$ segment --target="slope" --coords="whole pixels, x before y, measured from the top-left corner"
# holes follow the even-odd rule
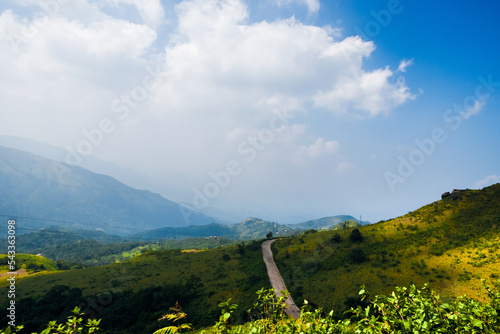
[[[466,190],[453,197],[446,197],[399,218],[353,229],[312,233],[307,233],[297,237],[280,239],[273,243],[274,259],[289,289],[298,305],[304,299],[327,310],[333,309],[339,317],[342,311],[358,303],[358,290],[363,283],[373,294],[389,294],[395,286],[422,285],[426,282],[446,299],[466,294],[475,296],[481,287],[481,279],[496,280],[500,277],[499,269],[500,253],[500,183],[481,190]]]
[[[181,226],[207,224],[217,220],[181,206],[149,191],[133,189],[108,176],[94,173],[79,167],[67,165],[14,149],[0,147],[0,187],[4,190],[0,194],[0,214],[16,217],[34,217],[38,220],[18,218],[18,227],[26,229],[36,229],[51,225],[60,225],[62,221],[74,222],[74,224],[65,224],[66,227],[93,229],[101,229],[107,232],[122,234],[143,230],[169,226]]]
[[[63,320],[75,306],[80,306],[85,313],[102,319],[101,327],[113,329],[112,333],[151,333],[164,326],[166,322],[156,321],[178,301],[187,313],[189,321],[198,326],[213,324],[217,320],[220,312],[217,304],[230,298],[242,308],[234,315],[241,321],[249,320],[245,311],[250,308],[255,299],[255,291],[269,284],[259,242],[253,242],[249,244],[196,252],[166,251],[150,251],[124,263],[84,269],[42,273],[35,276],[24,277],[16,281],[16,290],[20,294],[16,297],[17,323],[25,325],[27,332],[38,330],[52,319]],[[3,280],[0,284],[0,305],[4,305],[7,300],[7,282]],[[0,321],[5,323],[5,315],[2,313]]]

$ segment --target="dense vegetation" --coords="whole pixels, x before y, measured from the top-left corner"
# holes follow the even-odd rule
[[[18,252],[30,254],[41,254],[55,261],[62,261],[66,263],[59,268],[61,269],[78,268],[92,266],[104,265],[117,262],[122,262],[148,250],[195,249],[209,249],[236,244],[240,240],[261,239],[271,232],[278,236],[300,234],[300,229],[312,225],[327,229],[339,229],[345,227],[360,226],[356,221],[346,220],[349,216],[336,216],[291,226],[274,223],[257,218],[249,218],[237,224],[225,225],[213,223],[209,225],[181,227],[174,228],[170,227],[139,233],[127,237],[108,234],[100,231],[65,229],[53,226],[38,231],[17,235]]]
[[[47,272],[20,279],[17,284],[21,299],[18,303],[19,323],[25,324],[27,332],[43,330],[50,319],[64,322],[72,307],[78,306],[91,317],[102,318],[100,325],[107,333],[152,333],[159,329],[177,324],[160,319],[178,301],[194,329],[199,330],[219,320],[216,326],[206,329],[209,333],[266,333],[272,329],[276,332],[288,333],[301,327],[304,331],[319,327],[324,333],[361,332],[388,332],[401,329],[401,333],[411,332],[407,327],[419,323],[423,332],[439,323],[444,332],[451,332],[458,326],[469,327],[468,332],[498,332],[498,290],[485,290],[482,283],[493,286],[499,279],[498,262],[500,258],[500,184],[479,191],[469,190],[430,204],[401,217],[367,226],[349,227],[328,231],[307,230],[298,236],[280,239],[273,243],[274,258],[295,301],[299,304],[308,299],[302,320],[294,321],[284,318],[262,319],[246,312],[256,303],[253,291],[269,284],[262,258],[260,241],[203,251],[157,250],[139,248],[136,256],[125,262],[105,266],[60,272]],[[0,281],[0,305],[5,306],[6,284]],[[378,296],[370,301],[366,293],[358,293],[361,285]],[[218,304],[230,298],[230,302],[223,303],[223,318],[219,317]],[[442,302],[430,290],[436,290],[442,297]],[[468,297],[456,298],[464,295],[477,296],[477,300]],[[394,291],[395,286],[407,286]],[[333,311],[326,314],[318,309]],[[344,313],[352,308],[358,311]]]
[[[499,276],[500,244],[500,183],[481,190],[468,190],[425,206],[398,218],[358,228],[360,237],[354,228],[336,231],[318,232],[311,231],[299,237],[281,239],[272,244],[275,261],[295,301],[308,300],[311,304],[334,310],[337,317],[343,316],[341,312],[358,303],[358,287],[365,284],[369,290],[377,294],[387,294],[396,286],[422,285],[427,282],[447,300],[462,295],[475,295],[481,287],[480,277],[494,282]]]
[[[40,254],[59,263],[59,269],[79,268],[91,266],[104,265],[124,261],[149,250],[194,249],[210,249],[237,243],[232,240],[220,238],[185,238],[180,240],[140,241],[136,240],[132,241],[128,238],[116,236],[97,231],[69,230],[56,227],[52,227],[17,236],[17,251],[21,253]]]
[[[296,333],[308,334],[387,333],[478,333],[495,334],[500,330],[500,280],[493,290],[484,284],[484,301],[465,297],[461,297],[449,303],[441,302],[439,296],[425,285],[420,290],[414,285],[397,289],[389,295],[379,295],[372,299],[363,286],[359,293],[361,304],[347,311],[345,319],[337,321],[333,316],[333,311],[325,314],[321,308],[313,310],[306,301],[302,308],[300,319],[292,319],[285,314],[284,296],[277,298],[273,289],[262,289],[257,292],[257,301],[247,312],[252,320],[242,325],[237,324],[234,318],[239,306],[228,300],[218,305],[223,310],[214,326],[195,331],[199,334],[222,334],[265,333],[289,334]],[[86,334],[100,331],[101,321],[91,320],[84,321],[80,309],[76,308],[66,322],[51,321],[41,334],[62,333]],[[155,334],[176,333],[193,329],[188,320],[188,316],[177,302],[169,311],[156,320],[164,326],[153,333]],[[19,327],[14,330],[18,333],[30,333]],[[106,329],[104,324],[101,329],[108,333],[114,333],[113,329]],[[0,332],[2,334],[11,334],[12,327]],[[143,329],[140,333],[149,333]]]
[[[231,316],[236,307],[227,307],[224,303],[221,317],[214,327],[198,332],[204,334],[275,333],[329,334],[356,333],[403,333],[497,333],[500,329],[500,293],[498,289],[491,289],[485,285],[486,302],[482,302],[472,298],[462,297],[450,303],[442,303],[438,295],[426,286],[419,290],[414,284],[409,287],[398,288],[389,295],[379,295],[372,299],[367,291],[363,287],[359,294],[362,305],[350,309],[343,320],[336,320],[332,311],[326,315],[321,308],[313,310],[307,302],[303,305],[300,319],[295,320],[285,315],[282,307],[283,301],[275,297],[272,289],[267,291],[259,291],[259,300],[251,311],[257,309],[261,311],[257,314],[258,319],[243,325],[231,325]]]
[[[17,280],[17,290],[19,294],[16,305],[18,323],[24,324],[27,331],[41,331],[50,320],[63,321],[71,309],[78,305],[84,312],[94,317],[102,318],[101,327],[114,329],[107,333],[134,333],[153,332],[162,326],[156,320],[178,301],[190,316],[190,320],[197,326],[208,326],[218,317],[218,302],[231,298],[243,308],[234,315],[240,321],[248,320],[245,310],[252,306],[254,291],[268,284],[265,266],[262,260],[261,247],[259,241],[246,244],[203,251],[149,251],[133,258],[127,262],[83,269],[42,273]],[[6,300],[6,282],[0,282],[0,305],[5,306]],[[2,315],[1,323],[6,323],[5,315]]]
[[[28,273],[34,273],[44,271],[54,271],[58,270],[58,264],[51,260],[41,256],[32,255],[28,254],[17,254],[15,258],[15,269],[24,269]],[[0,254],[0,272],[11,272],[15,270],[9,267],[9,259],[7,254]]]

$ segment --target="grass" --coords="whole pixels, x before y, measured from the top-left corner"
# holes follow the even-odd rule
[[[272,245],[275,260],[290,292],[298,306],[306,298],[311,306],[333,311],[334,318],[342,318],[344,310],[359,304],[359,288],[363,285],[375,295],[387,295],[397,286],[422,286],[426,283],[445,300],[452,300],[461,295],[476,296],[481,290],[481,278],[492,281],[497,280],[500,274],[498,264],[500,257],[500,184],[478,191],[468,191],[456,200],[448,199],[437,201],[401,217],[358,228],[363,238],[351,238],[354,228],[329,231],[307,231],[300,236],[279,239]],[[31,320],[36,312],[40,322],[45,320],[38,312],[63,312],[60,306],[83,300],[88,307],[95,301],[110,299],[94,312],[96,316],[103,318],[103,324],[117,324],[121,326],[113,333],[152,332],[157,329],[156,319],[175,304],[177,298],[188,315],[189,321],[197,327],[215,323],[219,315],[218,304],[231,298],[239,307],[234,319],[239,322],[247,321],[246,310],[251,307],[258,289],[269,286],[259,241],[244,245],[237,245],[199,252],[184,252],[177,250],[162,251],[140,248],[126,255],[131,257],[128,261],[98,267],[60,272],[44,272],[36,276],[20,278],[16,286],[27,310],[25,315],[19,314],[20,323]],[[7,281],[0,281],[0,304],[5,304]],[[67,305],[68,310],[77,305]]]
[[[17,299],[22,307],[18,313],[19,323],[32,321],[33,314],[37,314],[37,323],[32,325],[35,330],[50,318],[46,315],[47,319],[40,315],[52,307],[57,316],[83,302],[83,311],[89,311],[84,308],[91,307],[91,314],[103,317],[103,323],[114,323],[118,317],[131,311],[130,319],[139,319],[130,327],[137,329],[156,325],[155,318],[175,303],[175,297],[179,300],[196,325],[209,325],[219,316],[218,303],[230,298],[243,307],[237,317],[244,321],[247,308],[251,307],[256,290],[269,284],[261,252],[260,243],[255,242],[244,246],[234,246],[198,252],[184,252],[180,250],[162,251],[148,251],[125,262],[83,269],[54,272],[47,271],[39,274],[35,277],[22,277],[16,283]],[[0,304],[4,305],[6,301],[7,281],[0,281]],[[99,301],[110,299],[107,303]],[[64,309],[58,305],[64,305]]]
[[[468,191],[458,200],[447,199],[432,203],[402,217],[359,228],[364,238],[361,242],[356,243],[349,240],[353,229],[305,234],[294,238],[281,239],[272,244],[276,262],[293,297],[298,304],[305,299],[325,309],[333,309],[338,317],[357,297],[357,291],[362,284],[375,294],[388,294],[395,286],[422,285],[427,282],[446,300],[461,295],[475,296],[481,288],[480,278],[493,279],[499,274],[498,260],[500,260],[500,253],[498,244],[500,240],[500,184],[480,191]],[[353,254],[364,253],[365,261],[354,260]],[[336,234],[340,235],[341,242],[332,242]]]
[[[14,259],[16,264],[17,269],[25,269],[28,274],[44,271],[57,271],[57,266],[55,262],[42,256],[38,256],[29,254],[16,254]],[[0,254],[0,274],[12,271],[9,267],[8,263],[10,259],[9,259],[7,254]]]

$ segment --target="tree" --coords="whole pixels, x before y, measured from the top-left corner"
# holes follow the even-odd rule
[[[362,263],[366,261],[366,256],[362,249],[356,248],[357,249],[353,249],[349,254],[349,257],[352,263],[358,264]]]
[[[360,229],[354,229],[351,233],[350,238],[352,242],[359,242],[363,241],[364,237],[363,236],[359,230]]]
[[[93,333],[99,331],[99,324],[101,320],[94,320],[88,319],[84,324],[82,316],[86,315],[80,312],[80,308],[76,307],[72,311],[73,315],[69,317],[66,323],[59,324],[55,321],[50,321],[47,328],[40,334],[60,333],[75,334],[86,334]]]
[[[185,285],[188,290],[189,291],[194,295],[196,295],[199,290],[204,287],[204,285],[200,277],[196,276],[195,274],[191,274],[190,278],[188,280]]]
[[[273,237],[273,233],[272,232],[268,232],[266,235],[266,239],[267,238],[269,239]]]
[[[340,243],[342,240],[341,236],[337,233],[335,233],[329,240],[330,243]]]

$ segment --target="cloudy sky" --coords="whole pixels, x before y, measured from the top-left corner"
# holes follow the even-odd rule
[[[251,215],[285,223],[347,213],[373,222],[398,216],[440,198],[441,193],[457,188],[480,188],[500,181],[499,129],[500,66],[497,58],[500,53],[500,3],[496,1],[439,1],[385,0],[381,1],[313,0],[3,0],[0,5],[0,134],[18,136],[48,143],[68,150],[67,162],[79,165],[91,155],[157,179],[165,197],[208,213],[219,211],[237,221]]]

